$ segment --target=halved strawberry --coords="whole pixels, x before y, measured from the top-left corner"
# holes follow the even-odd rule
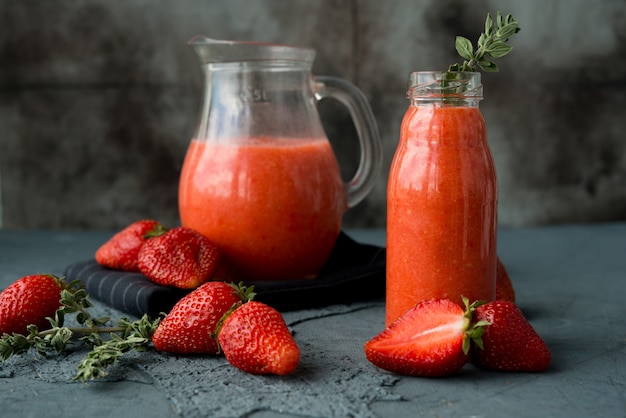
[[[467,363],[471,338],[480,342],[481,324],[471,325],[472,312],[479,303],[467,304],[465,310],[449,299],[435,299],[420,302],[378,335],[366,343],[364,347],[367,359],[378,367],[397,374],[434,377],[450,375],[459,371]]]
[[[472,350],[470,361],[479,368],[513,372],[541,372],[547,369],[551,361],[551,353],[546,344],[523,315],[514,303],[509,301],[494,301],[475,308],[475,320],[491,324],[485,327],[482,337],[482,350],[479,346]]]

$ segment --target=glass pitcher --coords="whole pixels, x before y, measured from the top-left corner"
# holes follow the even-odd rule
[[[370,191],[380,170],[382,161],[381,143],[373,114],[362,92],[347,81],[332,77],[313,77],[311,71],[315,50],[278,44],[214,40],[198,34],[189,41],[200,60],[205,76],[203,108],[183,165],[179,188],[179,208],[182,225],[201,232],[221,248],[223,256],[219,279],[245,281],[314,278],[330,255],[340,230],[343,213],[362,200]],[[354,176],[347,184],[342,181],[337,161],[320,121],[316,105],[320,99],[334,97],[347,107],[353,119],[360,143],[360,163]]]

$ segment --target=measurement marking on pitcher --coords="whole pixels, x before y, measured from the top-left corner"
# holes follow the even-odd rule
[[[267,95],[265,90],[261,88],[250,88],[244,90],[240,92],[240,99],[244,102],[268,102],[270,101]]]

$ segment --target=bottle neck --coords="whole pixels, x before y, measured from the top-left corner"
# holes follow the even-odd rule
[[[459,107],[478,107],[480,101],[483,97],[483,91],[479,73],[475,72],[455,72],[426,71],[422,72],[414,72],[410,74],[407,96],[412,106],[429,106],[442,107],[446,106]]]

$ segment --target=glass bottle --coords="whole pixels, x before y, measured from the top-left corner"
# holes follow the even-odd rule
[[[479,102],[482,98],[482,86],[479,73],[414,72],[410,74],[408,97],[410,104],[402,121],[399,144],[395,153],[388,180],[386,325],[390,324],[420,301],[435,298],[448,298],[462,305],[462,295],[471,301],[480,300],[490,301],[495,298],[497,203],[497,179],[491,153],[487,142],[485,121],[479,109]]]

